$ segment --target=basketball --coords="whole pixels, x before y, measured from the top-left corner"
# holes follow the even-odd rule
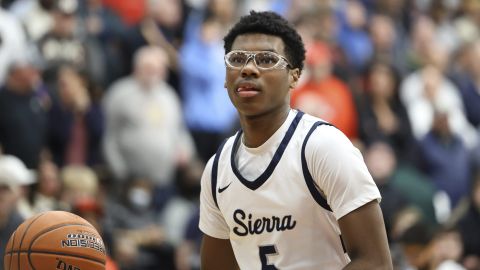
[[[104,244],[102,238],[94,227],[84,219],[72,213],[61,211],[48,211],[29,218],[21,224],[11,236],[5,249],[4,262],[4,270],[104,270],[105,266],[106,256]]]

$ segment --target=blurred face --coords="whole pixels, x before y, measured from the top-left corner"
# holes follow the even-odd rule
[[[230,20],[234,17],[235,13],[235,9],[236,5],[234,1],[230,0],[210,0],[210,2],[211,8],[216,15],[224,21],[225,20]]]
[[[271,112],[284,109],[289,106],[289,92],[295,85],[298,80],[299,74],[299,69],[291,70],[287,68],[280,69],[264,70],[259,69],[255,64],[253,60],[249,60],[243,68],[237,69],[227,68],[225,85],[228,91],[230,99],[241,115],[249,117],[258,116]],[[285,57],[285,49],[284,44],[281,38],[276,36],[261,34],[245,34],[237,36],[232,46],[232,50],[238,50],[252,52],[269,51],[274,52]]]
[[[435,28],[433,23],[431,19],[427,17],[420,17],[414,24],[412,32],[412,40],[413,46],[416,51],[421,54],[426,54],[431,44],[433,44]]]
[[[73,69],[68,67],[65,67],[60,70],[58,77],[58,85],[60,98],[63,104],[67,106],[74,106],[75,102],[82,96],[88,95],[87,90],[84,85],[83,81],[79,74]]]
[[[392,174],[396,166],[396,162],[394,154],[391,148],[387,144],[383,143],[375,143],[369,148],[366,154],[365,161],[369,170],[377,184],[384,184]]]
[[[10,187],[6,186],[7,185],[0,184],[0,218],[7,217],[5,216],[9,215],[12,210],[15,206],[18,197],[18,193],[17,191],[13,191]]]
[[[54,13],[54,27],[53,29],[56,34],[61,36],[64,37],[69,37],[73,35],[75,30],[76,24],[76,19],[74,14],[66,14],[58,11]]]
[[[154,19],[162,25],[168,27],[175,27],[180,23],[182,15],[182,11],[181,2],[178,0],[155,0],[151,2],[151,6],[152,12]]]
[[[392,21],[388,17],[380,15],[372,17],[370,30],[372,39],[374,46],[378,49],[390,49],[393,45],[395,38],[395,30]]]
[[[433,250],[435,258],[440,258],[444,260],[451,260],[456,261],[461,258],[463,250],[461,237],[458,232],[448,232],[440,236],[435,242]]]
[[[29,64],[25,64],[14,68],[14,69],[9,76],[9,85],[11,89],[20,94],[27,94],[33,91],[35,87],[40,81],[40,76],[38,70]]]
[[[388,67],[381,65],[375,65],[371,72],[369,80],[370,82],[370,89],[373,95],[377,97],[387,98],[387,99],[392,97],[394,93],[394,80],[393,75]]]
[[[61,183],[59,178],[58,169],[54,163],[49,161],[46,161],[41,164],[39,168],[39,192],[45,196],[54,197],[60,192],[61,188]]]
[[[309,71],[313,81],[319,82],[325,79],[331,75],[332,73],[332,64],[330,60],[328,59],[321,59],[323,60],[319,60],[312,64],[308,64]]]
[[[136,64],[135,69],[135,77],[144,88],[148,90],[156,85],[160,82],[165,78],[166,70],[166,55],[162,52],[154,50],[150,50],[145,52],[140,55]]]
[[[366,12],[364,7],[360,2],[353,0],[347,2],[346,11],[346,18],[349,25],[353,28],[361,28],[365,26],[366,20]]]

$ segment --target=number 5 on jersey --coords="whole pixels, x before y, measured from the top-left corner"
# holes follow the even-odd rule
[[[265,270],[279,270],[272,264],[267,264],[268,259],[267,256],[270,255],[278,255],[275,245],[269,245],[265,246],[260,246],[259,249],[259,254],[261,262],[262,268],[260,269]]]

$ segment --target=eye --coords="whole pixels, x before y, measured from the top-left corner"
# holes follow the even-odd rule
[[[247,55],[244,53],[238,52],[234,52],[236,53],[232,53],[228,59],[231,64],[234,65],[240,65],[244,63],[245,63],[246,59],[247,59]]]
[[[256,60],[257,64],[263,67],[269,67],[274,66],[278,62],[280,58],[274,54],[266,52],[264,53],[258,53],[256,56]]]

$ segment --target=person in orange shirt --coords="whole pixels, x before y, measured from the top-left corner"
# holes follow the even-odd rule
[[[292,92],[291,103],[292,107],[313,115],[331,123],[347,135],[348,138],[352,140],[358,138],[358,115],[353,97],[347,85],[339,79],[333,75],[332,55],[329,46],[322,42],[316,42],[307,47],[306,58],[306,71],[304,82],[296,89]]]

